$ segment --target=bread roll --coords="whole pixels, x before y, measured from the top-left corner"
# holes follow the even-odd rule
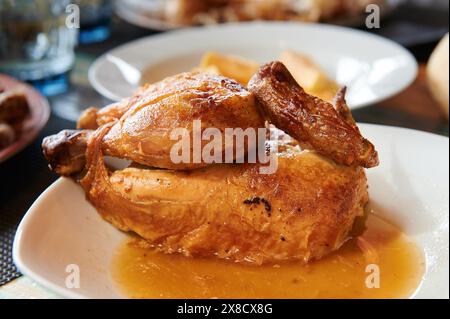
[[[448,119],[449,113],[449,35],[447,34],[442,40],[437,47],[433,53],[429,61],[427,68],[427,72],[428,84],[432,94],[438,103],[439,103]]]

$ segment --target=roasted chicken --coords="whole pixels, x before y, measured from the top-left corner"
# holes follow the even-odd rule
[[[4,148],[10,145],[21,135],[26,121],[30,114],[30,110],[26,96],[22,89],[16,89],[7,91],[3,91],[2,87],[0,87],[0,151]]]
[[[235,261],[258,264],[292,260],[311,261],[339,248],[346,240],[356,217],[361,215],[368,200],[367,183],[363,167],[377,166],[378,158],[374,147],[362,137],[345,102],[345,89],[337,95],[335,106],[310,96],[303,91],[281,63],[272,63],[262,67],[252,80],[249,90],[231,80],[222,77],[200,73],[186,73],[143,88],[132,98],[102,110],[88,110],[80,120],[78,131],[64,131],[43,141],[43,150],[51,168],[61,175],[76,177],[84,189],[88,199],[105,219],[123,231],[132,231],[146,240],[149,245],[168,253],[178,252],[190,256],[215,256]],[[170,162],[170,149],[174,142],[169,138],[170,130],[179,126],[191,130],[193,119],[207,123],[204,127],[233,128],[261,128],[267,119],[287,133],[271,128],[281,136],[268,141],[264,147],[271,150],[279,164],[274,174],[260,174],[261,163],[225,164],[198,164],[177,165]],[[131,160],[131,166],[121,170],[110,169],[105,163],[104,155],[110,155]]]

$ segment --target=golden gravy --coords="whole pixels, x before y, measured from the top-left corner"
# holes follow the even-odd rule
[[[277,265],[255,266],[241,265],[215,259],[206,259],[188,258],[178,255],[167,255],[150,250],[137,247],[131,243],[124,244],[115,256],[113,263],[113,276],[125,296],[133,298],[408,298],[413,294],[419,285],[424,272],[424,257],[420,250],[396,227],[371,212],[365,221],[365,229],[357,228],[358,236],[350,240],[338,251],[321,260],[305,265],[297,263],[286,263]],[[379,288],[368,288],[366,282],[373,286],[377,284],[374,268],[366,269],[369,264],[377,264],[379,269]]]

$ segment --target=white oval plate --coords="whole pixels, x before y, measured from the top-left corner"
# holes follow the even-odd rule
[[[89,71],[89,78],[92,85],[97,91],[108,98],[116,101],[131,95],[138,86],[144,82],[156,82],[168,76],[188,71],[199,64],[202,54],[210,50],[242,56],[262,63],[277,59],[283,50],[288,49],[303,53],[313,58],[327,73],[333,79],[349,88],[347,97],[350,107],[354,109],[376,103],[394,95],[410,85],[417,75],[417,62],[407,50],[390,40],[364,32],[336,26],[315,24],[258,22],[259,23],[230,24],[174,31],[137,40],[121,46],[103,55],[94,62]]]
[[[368,172],[371,199],[387,213],[384,217],[396,224],[422,248],[426,257],[426,271],[421,284],[413,297],[420,298],[449,298],[449,138],[406,129],[371,125],[361,125],[363,133],[378,146],[382,165]],[[118,298],[122,297],[111,277],[111,259],[114,253],[127,237],[99,217],[95,210],[86,200],[82,188],[70,180],[62,178],[49,187],[34,203],[21,222],[14,241],[13,258],[21,272],[43,286],[65,297],[82,298]],[[73,264],[78,265],[81,276],[80,289],[68,289],[65,284],[67,276],[66,267]]]

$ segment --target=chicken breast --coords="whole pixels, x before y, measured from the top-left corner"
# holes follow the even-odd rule
[[[278,170],[273,175],[260,175],[259,164],[221,165],[185,172],[132,167],[111,173],[105,166],[99,142],[102,137],[100,132],[91,141],[88,150],[88,173],[81,182],[89,200],[103,217],[121,230],[135,232],[154,246],[168,253],[178,252],[190,256],[214,256],[235,261],[258,264],[294,260],[306,262],[319,258],[339,248],[347,239],[355,218],[363,214],[364,207],[368,200],[366,177],[363,168],[340,166],[313,151],[303,151],[292,141],[283,140],[278,155]]]

